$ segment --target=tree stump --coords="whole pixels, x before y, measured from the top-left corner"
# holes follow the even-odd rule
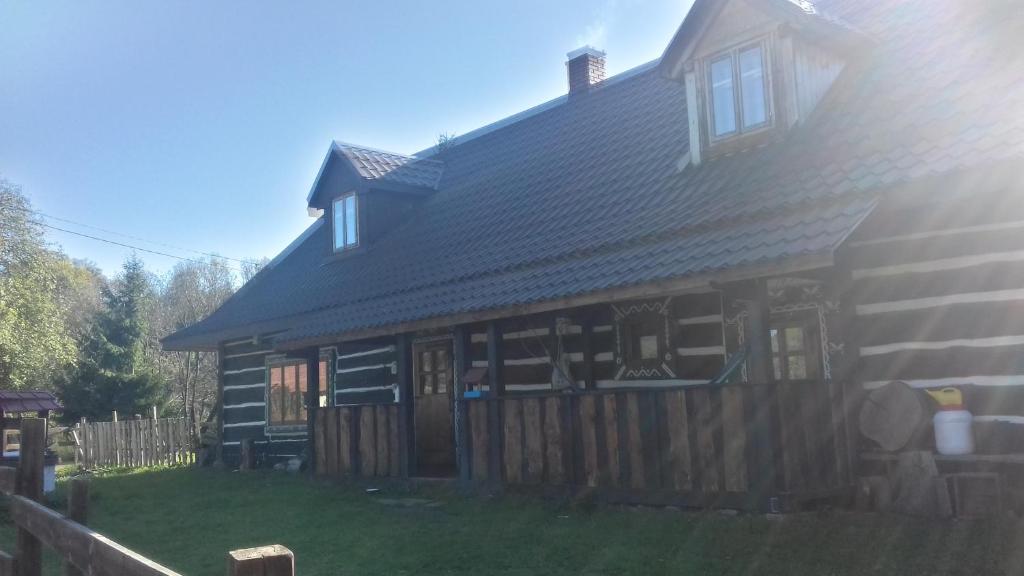
[[[867,438],[877,443],[883,451],[894,452],[906,447],[914,437],[927,427],[928,412],[925,408],[921,394],[902,382],[893,382],[871,392],[864,401],[859,416],[859,427],[862,434]]]

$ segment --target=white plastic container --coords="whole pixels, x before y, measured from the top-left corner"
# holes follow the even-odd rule
[[[934,431],[937,451],[943,455],[966,455],[974,452],[974,440],[972,428],[973,416],[969,411],[961,409],[941,409],[933,416]]]

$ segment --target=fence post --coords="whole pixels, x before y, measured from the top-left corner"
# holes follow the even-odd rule
[[[253,469],[253,445],[251,439],[246,438],[246,439],[241,440],[240,447],[240,461],[239,470],[244,472]]]
[[[23,418],[21,425],[21,442],[19,460],[16,476],[15,493],[38,502],[42,500],[43,492],[43,474],[46,432],[46,420],[39,418]],[[19,527],[17,533],[17,550],[16,557],[19,576],[42,576],[42,543],[26,529]]]
[[[294,565],[294,554],[288,549],[280,544],[262,547],[245,549],[228,552],[228,576],[294,576],[295,572]]]
[[[81,478],[72,478],[69,484],[68,501],[68,518],[82,525],[86,525],[88,518],[89,486],[88,482]],[[65,576],[82,576],[84,573],[70,562],[65,562],[64,572]]]

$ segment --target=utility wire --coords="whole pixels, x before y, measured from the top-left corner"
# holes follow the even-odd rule
[[[229,260],[245,264],[246,260],[221,255],[214,253],[201,251],[165,243],[150,240],[140,237],[118,232],[111,230],[60,217],[53,216],[34,209],[24,209],[25,211],[33,213],[48,219],[75,225],[105,233],[110,234],[167,248],[184,251],[214,258]],[[162,253],[150,251],[154,253],[160,254]],[[63,230],[67,232],[74,233],[74,232]]]
[[[208,265],[208,262],[149,249],[96,236],[70,230],[44,223],[40,223],[41,226],[54,230],[71,234],[98,241],[123,247],[129,248],[143,252],[177,259],[204,265]],[[225,265],[228,268],[237,272],[243,272],[240,268]]]

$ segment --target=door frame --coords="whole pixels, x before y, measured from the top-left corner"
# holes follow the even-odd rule
[[[410,452],[412,457],[413,469],[419,475],[420,467],[417,433],[417,423],[418,415],[416,407],[416,400],[421,397],[420,390],[420,372],[421,354],[419,348],[425,345],[444,343],[448,344],[448,356],[450,379],[448,390],[451,423],[453,434],[451,447],[454,464],[453,477],[458,476],[457,445],[457,438],[455,438],[455,419],[456,401],[455,392],[456,368],[454,355],[455,351],[455,337],[451,334],[413,338],[410,343],[410,353],[412,357],[412,363],[411,378],[412,382],[411,407],[411,419],[412,439]]]

